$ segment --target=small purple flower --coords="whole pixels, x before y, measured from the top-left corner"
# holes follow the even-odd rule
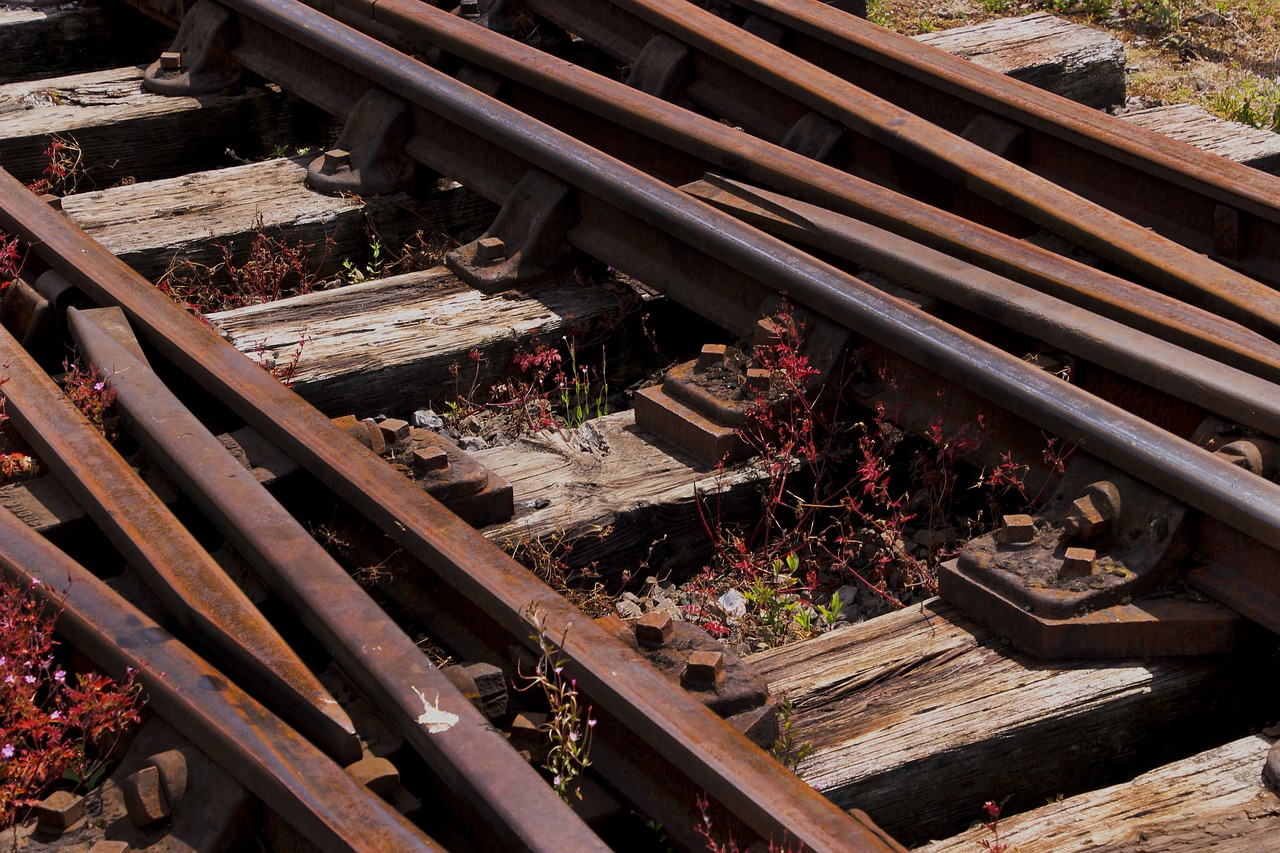
[[[589,718],[587,722],[588,726],[593,728],[597,724],[597,720],[593,718]]]
[[[94,390],[99,392],[103,390],[105,386],[105,381],[100,381],[95,383],[93,387]]]
[[[15,752],[14,747],[10,744],[6,743],[0,750],[0,754],[6,759],[12,758]]]
[[[25,676],[26,683],[31,684],[36,683],[36,677],[30,674]]]
[[[15,676],[11,674],[5,678],[5,684],[13,684],[15,681]]]
[[[569,742],[573,743],[576,742],[579,738],[577,731],[570,731],[568,738]]]
[[[553,779],[553,785],[559,787],[562,783],[562,779],[561,775],[557,774]]]
[[[0,656],[0,666],[6,665],[7,661],[7,656]]]
[[[51,720],[59,720],[61,717],[61,710],[56,710],[51,713]]]
[[[55,671],[54,678],[57,682],[61,683],[65,683],[66,672],[61,669]]]

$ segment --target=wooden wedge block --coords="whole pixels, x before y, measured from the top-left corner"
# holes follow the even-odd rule
[[[806,642],[751,656],[750,661],[766,676],[774,693],[786,693],[795,705],[795,742],[814,744],[800,771],[840,807],[864,809],[886,831],[908,846],[960,832],[980,816],[985,801],[1005,802],[1009,812],[1036,807],[1060,794],[1067,796],[1122,781],[1148,769],[1214,746],[1231,727],[1243,732],[1273,713],[1274,668],[1244,654],[1195,658],[1154,658],[1128,662],[1040,661],[1018,653],[1009,643],[937,599]]]
[[[1108,33],[1058,18],[1047,13],[1035,13],[1024,17],[997,19],[969,26],[919,35],[915,39],[982,66],[1086,105],[1100,109],[1125,101],[1125,53],[1123,44]]]
[[[999,821],[999,838],[1008,850],[1050,850],[1060,853],[1101,850],[1149,853],[1174,853],[1178,851],[1211,850],[1220,853],[1250,853],[1275,849],[1280,836],[1280,796],[1263,783],[1260,772],[1273,740],[1256,734],[1145,773],[1131,781],[1075,796]],[[954,837],[918,848],[919,853],[970,853],[994,838],[992,831],[980,826]]]

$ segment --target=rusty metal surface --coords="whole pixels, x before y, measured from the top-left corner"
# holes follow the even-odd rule
[[[786,131],[812,110],[826,116],[891,155],[903,157],[997,205],[1079,245],[1179,298],[1214,310],[1250,328],[1275,337],[1280,331],[1280,295],[1263,285],[1058,186],[957,135],[944,130],[682,0],[525,0],[529,9],[605,48],[603,32],[612,40],[624,30],[631,45],[662,35],[676,38],[693,50],[696,75],[684,92],[693,101],[767,139],[782,140]],[[898,182],[902,170],[875,166],[864,156],[855,165],[872,169],[880,180]],[[620,60],[635,61],[638,50],[619,54]]]
[[[984,68],[871,23],[806,0],[732,0],[745,13],[761,16],[786,29],[786,50],[958,133],[977,115],[987,113],[1013,123],[1026,134],[1022,166],[1098,201],[1198,251],[1214,253],[1213,223],[1219,206],[1239,213],[1245,242],[1237,259],[1223,256],[1221,260],[1273,285],[1280,282],[1280,180]]]
[[[475,809],[479,828],[492,832],[491,842],[507,849],[546,850],[562,843],[575,850],[605,849],[599,840],[424,654],[363,590],[190,412],[186,410],[147,365],[129,353],[99,322],[116,327],[116,334],[130,334],[118,307],[84,312],[71,309],[67,318],[74,339],[111,382],[130,432],[297,615],[342,668],[457,795]],[[417,720],[424,711],[424,694],[439,708],[459,718],[449,730],[430,734]],[[519,801],[520,811],[510,811],[500,804]]]
[[[1,226],[26,238],[47,261],[98,302],[122,307],[135,327],[157,349],[406,548],[435,575],[475,603],[510,639],[533,646],[523,614],[532,606],[543,612],[551,636],[564,636],[567,664],[600,714],[600,730],[612,725],[625,750],[612,750],[613,770],[603,748],[596,766],[606,773],[625,774],[632,758],[651,750],[676,772],[670,780],[654,780],[660,799],[663,785],[679,792],[666,798],[670,831],[682,832],[695,844],[696,806],[690,794],[704,789],[717,807],[762,839],[789,837],[816,850],[900,850],[855,821],[738,734],[697,701],[676,690],[644,660],[588,621],[571,605],[352,438],[165,297],[63,217],[32,209],[39,203],[12,177],[0,172]],[[404,68],[403,58],[292,4],[275,3],[275,14],[297,16],[312,40],[333,41],[333,49],[358,48],[360,65],[377,59]],[[420,94],[411,82],[402,87],[411,95],[425,99],[440,94],[466,102],[474,97],[423,69],[411,76],[433,95]],[[529,145],[529,133],[507,129],[516,146]],[[676,191],[664,189],[669,203],[687,204]],[[587,166],[601,183],[605,178]],[[740,227],[725,218],[730,230]]]
[[[156,711],[320,849],[339,851],[409,851],[442,849],[345,774],[341,768],[222,674],[117,595],[107,585],[9,513],[0,510],[0,571],[11,581],[33,586],[33,591],[56,616],[57,631],[112,677],[124,680],[128,668],[136,669],[150,709]]]
[[[1159,337],[1261,376],[1280,381],[1280,352],[1274,343],[1233,323],[1179,301],[956,217],[776,146],[746,139],[737,131],[474,26],[455,17],[408,0],[381,0],[376,7],[377,20],[424,38],[510,81],[610,121],[611,131],[594,138],[573,127],[576,136],[587,136],[604,151],[617,150],[655,176],[678,182],[699,178],[709,166],[734,172],[785,193],[861,219]],[[564,108],[541,104],[522,90],[519,101],[528,113],[563,120]],[[741,319],[719,306],[706,313],[743,335],[755,317]],[[628,141],[628,134],[639,134],[641,139]]]
[[[638,264],[654,264],[673,284],[671,258],[680,257],[676,269],[695,268],[707,257],[737,271],[736,289],[786,290],[796,301],[848,328],[873,337],[946,378],[961,383],[1069,441],[1088,440],[1097,455],[1154,484],[1179,491],[1189,503],[1267,543],[1280,542],[1280,490],[1121,411],[1038,373],[1035,369],[895,301],[813,259],[711,210],[550,128],[522,119],[517,112],[308,9],[282,0],[252,4],[236,0],[246,15],[319,53],[324,53],[442,118],[454,120],[489,145],[483,152],[506,151],[575,185],[585,214],[569,237],[609,263],[618,253],[619,235],[607,233],[609,228],[626,228],[634,239],[648,238],[660,229],[644,255],[622,255]],[[615,205],[628,215],[620,221],[608,217],[608,205]],[[433,127],[433,135],[447,142],[448,126]],[[640,279],[665,280],[645,269],[635,270]],[[731,305],[711,303],[724,311],[717,316],[732,317]],[[209,372],[196,364],[190,370],[197,378]],[[127,312],[137,321],[136,309],[128,305]],[[669,292],[679,300],[679,287]]]
[[[98,299],[120,304],[154,344],[378,524],[432,570],[485,610],[510,636],[521,637],[527,629],[519,616],[530,604],[543,607],[555,635],[572,625],[566,643],[571,669],[601,710],[603,727],[611,720],[634,733],[764,836],[787,830],[812,847],[848,849],[853,826],[843,816],[749,750],[719,722],[667,690],[639,659],[587,626],[574,610],[420,493],[389,477],[379,461],[348,438],[328,439],[334,429],[173,305],[162,304],[114,260],[82,245],[69,225],[38,218],[40,251]],[[585,214],[569,237],[610,261],[618,234],[607,229],[640,224],[631,237],[659,236],[645,247],[670,262],[699,264],[700,253],[737,272],[736,280],[766,289],[778,288],[854,330],[875,335],[922,364],[969,385],[1074,441],[1090,435],[1100,450],[1147,476],[1180,483],[1186,456],[1197,452],[1120,412],[1046,380],[1021,363],[875,293],[858,282],[582,146],[566,135],[524,121],[513,111],[320,16],[284,2],[237,4],[246,15],[345,63],[437,117],[432,139],[410,143],[441,158],[473,159],[494,153],[501,168],[524,156],[524,169],[478,182],[490,193],[510,188],[531,164],[576,185]],[[1274,488],[1201,451],[1209,460],[1187,488],[1193,499],[1255,534],[1279,541]],[[87,260],[92,255],[93,275],[78,273],[68,258]],[[632,218],[608,218],[611,203]],[[480,139],[479,146],[458,148],[454,141]]]
[[[152,591],[171,614],[230,669],[269,697],[272,705],[339,761],[356,761],[360,747],[350,719],[234,583],[173,516],[132,467],[124,461],[5,329],[0,331],[0,364],[4,364],[6,411],[19,432],[100,527],[127,562],[145,578]]]
[[[945,599],[973,616],[1029,654],[1048,659],[1128,658],[1228,653],[1233,649],[1242,617],[1218,603],[1189,601],[1184,597],[1156,598],[1109,606],[1067,618],[1050,618],[1027,610],[983,585],[980,580],[958,569],[954,562],[945,564],[939,572],[939,584]]]
[[[1280,435],[1280,386],[1110,320],[854,219],[734,181],[710,176],[706,180],[684,187],[685,191],[776,235],[826,252],[886,277],[892,283],[950,302],[1071,354],[1092,361],[1130,379],[1272,435]]]

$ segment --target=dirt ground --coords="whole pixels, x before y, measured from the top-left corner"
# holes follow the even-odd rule
[[[994,18],[1048,11],[1077,22],[1107,30],[1126,43],[1129,95],[1147,106],[1174,103],[1194,103],[1224,118],[1280,133],[1280,0],[1135,0],[1126,3],[1109,0],[1042,0],[1018,3],[1012,0],[868,0],[868,19],[908,35],[965,26]]]

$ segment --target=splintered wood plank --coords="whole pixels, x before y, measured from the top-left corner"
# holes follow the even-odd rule
[[[575,430],[544,432],[521,438],[511,444],[478,451],[474,456],[513,485],[518,509],[512,520],[481,531],[492,541],[509,549],[537,539],[557,550],[569,548],[564,555],[565,563],[574,568],[594,564],[603,579],[617,581],[623,570],[632,570],[642,562],[663,575],[677,576],[701,568],[713,547],[707,525],[722,519],[743,518],[759,510],[759,486],[766,478],[759,465],[751,461],[727,466],[721,471],[699,464],[668,443],[637,427],[632,410],[594,419]]]
[[[1023,17],[999,19],[969,26],[915,36],[917,40],[990,69],[1086,105],[1099,109],[1125,101],[1124,45],[1108,33],[1058,18],[1044,12]]]
[[[122,3],[105,0],[81,0],[81,2],[43,9],[0,7],[0,45],[4,46],[4,62],[0,64],[0,84],[77,73],[93,69],[151,62],[173,42],[173,31]]]
[[[1179,851],[1213,851],[1217,853],[1250,853],[1275,849],[1280,839],[1280,797],[1263,783],[1260,773],[1273,740],[1256,734],[1157,769],[1127,782],[1066,799],[999,821],[1000,838],[1008,850],[1051,850],[1057,853],[1103,850],[1133,853],[1175,853]],[[920,853],[972,853],[994,837],[985,827],[977,827],[957,836],[924,846]]]
[[[310,246],[310,261],[327,273],[335,270],[348,257],[362,266],[368,253],[371,231],[378,234],[389,251],[421,229],[427,233],[484,227],[497,209],[493,205],[461,187],[413,194],[401,193],[364,199],[327,196],[310,190],[303,184],[308,157],[280,159],[70,196],[63,200],[63,210],[94,238],[154,282],[179,257],[212,266],[222,260],[221,245],[234,244],[242,257],[257,231],[292,245]]]
[[[1194,105],[1178,104],[1126,112],[1121,116],[1124,120],[1242,164],[1275,174],[1280,174],[1280,134],[1219,118]]]
[[[81,148],[84,173],[81,189],[105,188],[126,181],[149,181],[198,169],[232,164],[228,149],[245,158],[263,156],[275,147],[331,137],[332,121],[325,113],[271,84],[248,86],[233,92],[193,97],[164,96],[142,89],[143,66],[131,66],[0,86],[0,164],[21,180],[29,181],[40,176],[48,161],[42,154],[54,134],[73,141]]]
[[[460,395],[487,399],[489,388],[505,377],[514,349],[536,337],[554,343],[574,328],[614,319],[638,299],[623,289],[584,286],[570,279],[546,283],[530,289],[488,296],[462,283],[445,268],[438,268],[210,315],[210,319],[238,349],[258,359],[268,358],[282,366],[297,359],[292,388],[325,413],[407,413],[419,406]],[[625,369],[625,362],[611,365],[611,374]],[[479,350],[480,361],[469,358],[472,350]]]
[[[936,598],[928,602],[803,643],[755,655],[750,660],[767,677],[773,691],[786,693],[796,705],[795,742],[813,742],[813,751],[800,767],[803,775],[843,808],[861,808],[903,844],[916,844],[962,831],[978,816],[985,801],[1007,802],[1009,812],[1032,808],[1060,794],[1070,795],[1129,778],[1138,772],[1221,742],[1225,732],[1245,733],[1259,718],[1275,684],[1271,669],[1245,654],[1133,661],[1040,661],[1017,652],[1010,644]]]

